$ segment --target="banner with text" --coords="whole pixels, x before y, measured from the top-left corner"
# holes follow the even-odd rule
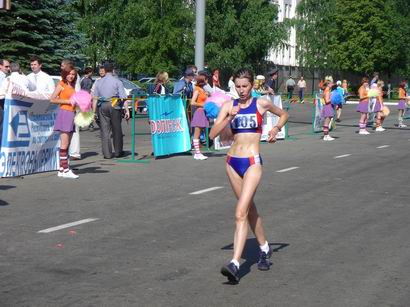
[[[0,153],[0,177],[12,177],[48,171],[57,170],[59,163],[59,134],[53,131],[55,118],[57,113],[57,107],[44,100],[37,100],[12,96],[6,96],[4,108],[3,133],[2,133]]]
[[[152,143],[155,157],[190,151],[191,147],[189,129],[185,109],[182,100],[180,96],[168,96],[148,96],[148,109]]]
[[[274,126],[278,124],[279,118],[277,115],[273,114],[270,112],[266,112],[263,117],[263,124],[262,128],[261,141],[265,141],[267,140],[269,135],[268,136],[269,131],[273,129]],[[269,100],[277,107],[281,109],[283,109],[282,101],[280,95],[265,95],[261,97]],[[276,139],[285,139],[286,133],[286,126],[284,126],[281,131],[277,132]]]

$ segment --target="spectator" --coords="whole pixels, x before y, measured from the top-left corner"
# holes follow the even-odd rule
[[[99,115],[102,146],[102,152],[105,159],[111,159],[113,156],[111,138],[111,130],[112,132],[114,151],[114,157],[124,157],[123,146],[123,136],[121,124],[122,118],[122,108],[121,103],[113,103],[111,98],[118,98],[123,99],[127,98],[126,92],[122,83],[118,78],[113,76],[113,65],[110,63],[105,63],[104,66],[105,76],[99,80],[95,82],[94,96],[98,101],[97,105],[94,104],[94,110],[98,107],[97,111]],[[124,101],[125,119],[129,120],[130,116],[127,101]]]
[[[297,84],[297,85],[299,89],[299,95],[300,103],[304,103],[304,95],[306,87],[306,81],[305,81],[303,76],[301,76]]]
[[[81,159],[80,142],[80,129],[76,124],[75,126],[75,130],[71,137],[70,145],[69,150],[69,155],[72,160],[77,160]],[[74,62],[71,60],[66,58],[62,60],[60,67],[62,71],[72,71],[74,68]],[[76,78],[75,89],[76,92],[80,90],[81,88],[79,75],[77,71],[78,70],[75,70],[77,74]]]
[[[80,85],[81,89],[91,93],[91,89],[93,84],[92,76],[93,72],[93,70],[91,67],[87,67],[86,69],[85,67],[83,79],[81,80]]]
[[[10,81],[24,91],[28,91],[29,89],[30,82],[27,76],[22,73],[21,72],[20,66],[18,63],[12,62],[10,65],[10,69],[11,73],[9,77],[8,77]]]
[[[372,84],[377,84],[377,83],[379,79],[379,74],[378,72],[374,72],[373,75],[373,77],[370,83],[370,87]]]
[[[220,89],[221,88],[220,81],[220,70],[217,68],[212,71],[212,86],[214,89],[216,88]]]
[[[167,95],[169,94],[169,90],[167,86],[168,80],[169,80],[168,73],[164,71],[160,71],[156,76],[156,78],[154,86],[152,93],[155,93],[161,95]]]
[[[278,77],[278,69],[275,68],[269,72],[270,79],[268,81],[266,85],[268,90],[271,95],[274,95],[276,91],[276,87],[277,87],[276,81]]]
[[[293,78],[293,76],[289,76],[289,78],[286,82],[286,86],[288,95],[288,99],[291,99],[293,95],[294,88],[296,84]]]
[[[193,82],[195,75],[195,71],[191,68],[187,68],[184,74],[184,78],[174,83],[174,87],[173,94],[180,94],[188,99],[191,99],[193,94]]]
[[[3,83],[6,77],[10,70],[10,62],[4,59],[0,59],[0,88],[2,87],[2,83]],[[4,98],[1,98],[0,96],[0,146],[1,148],[1,143],[3,124],[3,116],[4,102]]]
[[[194,157],[195,160],[204,160],[208,158],[201,153],[200,148],[200,139],[201,129],[209,127],[209,123],[204,111],[203,107],[207,98],[207,95],[203,87],[207,84],[207,77],[203,74],[198,74],[197,81],[191,102],[191,104],[195,109],[193,115],[191,123],[191,127],[195,129],[194,130],[193,143],[195,152]]]
[[[71,103],[71,97],[75,92],[76,79],[78,75],[77,71],[72,66],[71,70],[67,69],[71,66],[68,65],[65,69],[61,71],[61,79],[51,97],[51,102],[61,105],[60,106],[55,122],[54,130],[60,132],[60,167],[58,173],[58,177],[76,179],[80,176],[75,174],[70,170],[69,165],[68,148],[70,144],[72,134],[75,130],[74,124],[75,108]]]
[[[42,60],[37,56],[33,56],[30,60],[30,64],[32,72],[28,76],[30,83],[29,89],[37,93],[42,95],[46,99],[50,99],[51,95],[54,91],[55,87],[53,79],[46,73],[42,71]]]

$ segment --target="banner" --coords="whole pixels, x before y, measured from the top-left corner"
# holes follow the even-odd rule
[[[276,115],[269,112],[265,112],[263,119],[262,132],[261,137],[261,141],[266,141],[268,138],[268,132],[278,123],[279,119],[280,118]],[[283,109],[281,97],[280,95],[265,95],[261,97],[264,98],[270,101],[277,107],[281,109]],[[287,126],[284,126],[281,131],[277,132],[276,139],[285,139],[286,131]]]
[[[190,137],[188,124],[185,109],[182,100],[180,96],[148,96],[148,109],[151,132],[151,138],[155,157],[190,151],[191,147]]]
[[[7,95],[5,101],[4,110],[3,131],[1,140],[0,157],[0,177],[11,177],[55,170],[57,170],[59,165],[59,133],[53,132],[55,118],[57,113],[57,105],[51,105],[49,101],[31,99]]]

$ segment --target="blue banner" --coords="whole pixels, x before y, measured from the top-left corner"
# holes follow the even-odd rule
[[[183,102],[180,96],[150,96],[148,99],[148,108],[151,131],[151,136],[153,147],[155,157],[172,154],[186,152],[191,149],[189,129]]]
[[[44,101],[27,98],[6,97],[5,101],[4,110],[3,131],[1,140],[0,157],[0,177],[11,177],[54,170],[58,170],[59,160],[59,134],[53,131],[57,108],[48,101]]]

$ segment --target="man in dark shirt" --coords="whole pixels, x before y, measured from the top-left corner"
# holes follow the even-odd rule
[[[114,150],[114,157],[121,157],[124,155],[123,148],[123,136],[121,124],[122,118],[122,104],[117,101],[114,104],[112,98],[118,98],[123,99],[127,97],[123,84],[117,77],[113,76],[113,65],[110,63],[105,63],[104,67],[106,74],[104,77],[96,81],[93,95],[98,102],[98,111],[100,122],[100,126],[102,146],[102,150],[104,158],[108,159],[112,158],[112,147],[110,134],[112,130]],[[127,100],[124,104],[125,115],[125,119],[130,119]]]
[[[193,82],[195,75],[195,71],[191,68],[186,69],[186,70],[184,74],[184,78],[174,83],[174,89],[173,94],[180,94],[188,99],[191,99],[193,94]]]
[[[82,80],[80,85],[82,90],[84,90],[90,93],[93,83],[93,81],[91,77],[93,73],[93,69],[91,67],[87,67],[84,71],[84,76]]]
[[[269,92],[269,94],[274,95],[276,90],[276,81],[278,77],[278,69],[275,68],[269,72],[270,79],[267,81],[266,86]]]

